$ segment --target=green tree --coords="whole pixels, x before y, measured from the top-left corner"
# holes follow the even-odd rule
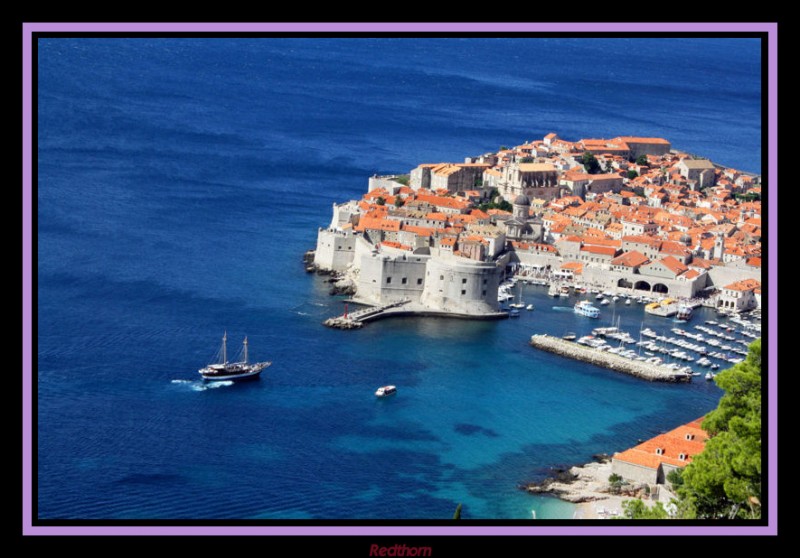
[[[666,475],[666,479],[672,484],[674,490],[678,488],[678,487],[683,485],[683,469],[674,469]]]
[[[385,198],[381,197],[378,197],[375,202],[376,204],[382,206],[383,204],[384,206],[386,202]]]
[[[636,164],[645,166],[648,165],[648,160],[647,155],[644,155],[644,154],[639,156],[636,160]]]
[[[501,145],[499,149],[499,151],[503,151],[508,150],[508,146],[504,145]]]
[[[405,202],[404,201],[401,197],[397,196],[396,195],[394,203],[395,207],[399,208],[403,206]]]
[[[582,162],[585,169],[587,173],[592,174],[597,174],[600,170],[600,165],[593,153],[588,151],[583,154],[582,158]]]
[[[682,515],[686,518],[761,518],[761,339],[751,344],[745,361],[719,374],[714,380],[725,392],[716,409],[707,415],[702,426],[711,436],[702,452],[693,458],[682,474],[683,484],[678,490]]]
[[[656,520],[669,518],[669,514],[660,501],[656,502],[653,507],[648,508],[642,500],[637,499],[627,500],[622,502],[623,514],[616,519],[647,519]]]
[[[459,520],[461,519],[461,515],[462,505],[463,504],[459,503],[455,511],[453,518],[455,520]]]
[[[632,170],[628,170],[627,174],[627,178],[629,179],[633,179],[639,176],[638,172],[636,170],[630,169]]]
[[[608,481],[610,484],[611,493],[615,494],[619,494],[622,487],[625,483],[624,478],[616,474],[612,474],[608,477]]]
[[[410,176],[411,175],[405,174],[401,175],[399,175],[394,178],[394,181],[406,186],[409,184]]]
[[[531,156],[527,156],[522,158],[521,157],[520,163],[532,163],[534,162],[534,158]]]

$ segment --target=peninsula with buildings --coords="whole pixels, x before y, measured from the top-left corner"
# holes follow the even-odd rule
[[[422,163],[406,175],[372,176],[363,198],[334,205],[331,223],[318,231],[316,249],[307,256],[308,270],[334,274],[336,289],[352,294],[352,301],[369,307],[328,321],[335,327],[360,327],[365,321],[393,315],[435,315],[477,319],[508,318],[498,299],[499,286],[510,275],[537,277],[575,288],[592,287],[619,294],[692,300],[731,313],[761,308],[761,176],[729,168],[675,149],[667,139],[620,136],[612,139],[565,140],[552,132],[541,139],[452,163]]]

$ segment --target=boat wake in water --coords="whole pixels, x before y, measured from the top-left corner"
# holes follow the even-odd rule
[[[203,381],[179,379],[175,379],[170,382],[173,384],[185,385],[194,391],[203,391],[217,388],[230,386],[234,384],[234,381],[230,380],[220,381]]]

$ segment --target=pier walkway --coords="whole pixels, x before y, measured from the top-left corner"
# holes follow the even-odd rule
[[[562,356],[585,362],[630,375],[650,381],[679,382],[690,382],[692,376],[661,365],[628,359],[619,355],[613,354],[548,335],[532,335],[530,344],[535,347]]]
[[[329,319],[323,322],[325,326],[341,329],[352,329],[362,327],[365,322],[375,319],[390,309],[399,307],[409,303],[409,298],[404,300],[380,306],[368,307],[335,317]]]

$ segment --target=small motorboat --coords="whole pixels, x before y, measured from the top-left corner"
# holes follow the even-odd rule
[[[568,332],[566,334],[562,336],[562,339],[570,341],[574,341],[577,337],[576,333]]]
[[[512,318],[519,317],[520,313],[518,309],[514,308],[512,308],[509,312],[509,317]]]
[[[534,310],[534,308],[533,304],[529,304],[526,306],[526,310],[530,311]]]
[[[705,379],[709,381],[714,380],[712,379],[716,376],[711,372],[707,372],[705,375]]]
[[[626,305],[631,305],[631,299],[629,298],[627,298],[625,302]]]
[[[397,390],[395,385],[389,385],[387,386],[383,386],[378,388],[374,394],[378,397],[382,397],[390,395],[395,394]]]
[[[600,301],[600,305],[601,305],[605,306],[610,304],[609,300],[604,298]]]

